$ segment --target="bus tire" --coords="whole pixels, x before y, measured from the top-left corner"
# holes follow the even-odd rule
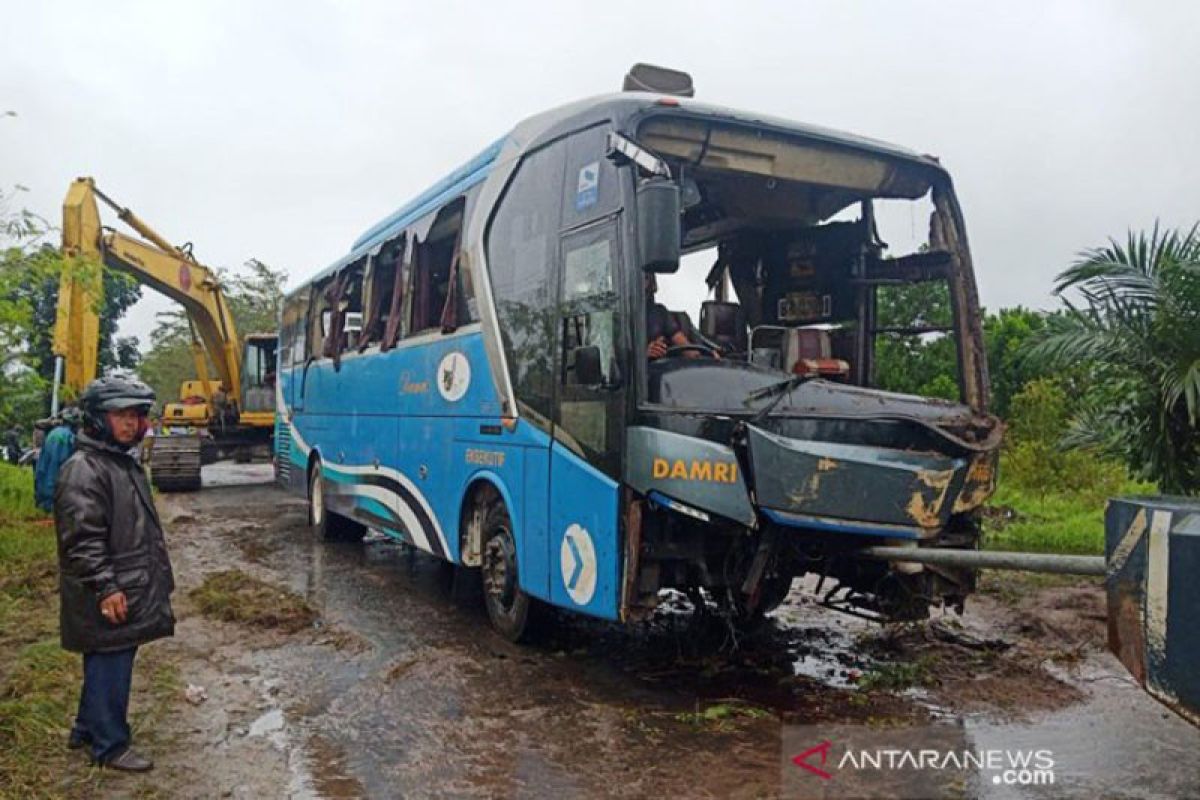
[[[760,594],[760,598],[757,613],[761,615],[765,615],[775,610],[781,606],[789,594],[793,580],[791,575],[785,576],[772,576],[764,579]]]
[[[749,633],[756,631],[766,623],[768,614],[781,606],[789,594],[792,581],[791,577],[772,576],[763,579],[757,605],[753,608],[748,609],[740,602],[735,602],[733,608],[733,623],[738,630]]]
[[[492,626],[504,638],[513,642],[527,641],[534,632],[537,601],[520,589],[515,540],[509,515],[503,501],[497,498],[488,507],[484,517],[481,533],[481,583],[485,606]]]
[[[330,541],[362,541],[366,532],[366,527],[360,523],[330,511],[326,502],[320,462],[316,461],[310,471],[308,499],[308,519],[310,527],[314,528],[321,538]]]

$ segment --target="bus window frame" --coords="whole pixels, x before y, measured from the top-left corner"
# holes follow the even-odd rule
[[[417,221],[413,227],[423,227],[425,236],[421,236],[414,230],[412,249],[413,256],[407,292],[409,298],[405,320],[407,332],[403,338],[411,338],[428,334],[435,331],[445,334],[454,332],[445,328],[448,306],[452,302],[457,305],[464,292],[452,284],[453,280],[461,281],[462,268],[455,269],[456,262],[462,261],[464,232],[468,222],[469,192],[458,195]],[[445,294],[436,312],[425,317],[433,308],[422,309],[422,325],[418,328],[416,316],[419,303],[427,302],[428,298],[418,297],[418,282],[423,276],[422,270],[430,269],[429,261],[432,247],[451,237],[443,235],[431,240],[430,235],[444,219],[452,220],[456,215],[459,219],[453,238],[447,270]],[[457,308],[453,317],[458,317]],[[460,320],[455,327],[464,323]]]

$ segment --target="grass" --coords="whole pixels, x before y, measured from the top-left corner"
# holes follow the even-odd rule
[[[877,663],[863,674],[857,683],[858,687],[865,692],[880,690],[885,691],[902,691],[915,686],[926,686],[931,684],[933,680],[931,669],[932,659],[926,655],[911,662],[894,661]]]
[[[680,713],[675,716],[677,721],[694,726],[719,731],[729,731],[738,720],[748,719],[752,720],[772,717],[771,713],[763,709],[748,705],[737,699],[732,699],[711,705],[701,710],[698,705],[695,711]]]
[[[208,574],[201,585],[192,590],[190,595],[205,616],[228,622],[235,622],[258,627],[279,629],[291,633],[311,626],[317,617],[316,611],[303,599],[291,592],[257,579],[237,569]]]
[[[984,522],[984,545],[986,549],[1093,555],[1104,555],[1104,519],[1106,498],[1090,491],[1054,490],[1024,486],[1019,479],[1010,478],[1005,480],[1003,468],[997,491],[990,501],[990,511]],[[1114,495],[1148,494],[1156,491],[1153,484],[1126,480],[1118,485]]]
[[[7,520],[27,520],[47,516],[35,507],[33,491],[33,471],[28,468],[19,468],[5,462],[0,462],[0,511]]]
[[[87,766],[86,756],[66,751],[65,740],[76,707],[81,679],[81,658],[60,648],[58,637],[58,576],[55,532],[51,521],[33,503],[31,470],[0,463],[0,798],[45,798],[90,797],[106,794],[106,785],[122,780]],[[135,674],[136,709],[130,722],[139,741],[154,740],[153,730],[178,697],[179,678],[173,665],[159,661],[151,650]],[[135,792],[144,796],[143,786]]]

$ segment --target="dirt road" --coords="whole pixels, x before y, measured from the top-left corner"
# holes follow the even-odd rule
[[[1020,789],[980,781],[961,787],[966,797],[1179,797],[1200,793],[1200,733],[1143,695],[1103,650],[1103,600],[1095,584],[992,583],[959,625],[949,621],[888,632],[807,604],[797,590],[761,632],[735,641],[719,622],[695,622],[679,600],[649,623],[628,628],[575,619],[535,647],[515,647],[491,635],[472,586],[439,563],[384,540],[352,545],[319,542],[305,526],[304,504],[273,487],[266,467],[215,465],[201,493],[165,496],[161,503],[180,586],[176,597],[181,621],[176,639],[146,649],[176,665],[182,683],[204,688],[208,698],[196,705],[182,701],[154,738],[158,770],[132,789],[177,797],[500,797],[774,797],[787,788],[787,730],[850,723],[870,728],[953,723],[976,747],[1052,747],[1055,761],[1055,786]],[[317,626],[291,635],[205,619],[186,595],[206,574],[234,567],[305,597],[321,613]]]

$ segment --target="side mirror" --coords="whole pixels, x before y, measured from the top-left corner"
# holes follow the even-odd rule
[[[592,345],[573,348],[575,381],[577,384],[595,386],[602,384],[604,379],[601,361],[600,347]]]
[[[640,268],[644,271],[658,273],[673,273],[678,270],[681,250],[680,233],[680,211],[681,205],[679,185],[666,178],[653,178],[640,185],[637,191],[638,259]]]

